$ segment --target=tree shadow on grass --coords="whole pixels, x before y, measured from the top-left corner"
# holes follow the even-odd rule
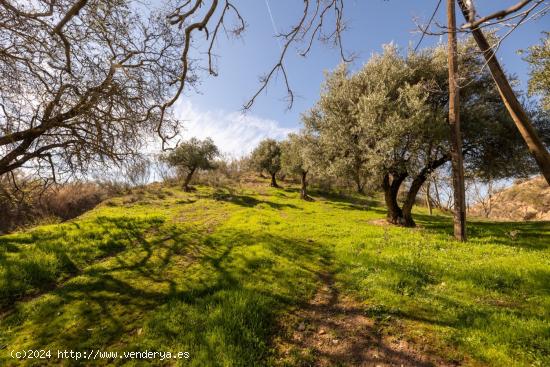
[[[473,220],[467,222],[467,235],[469,240],[474,241],[489,241],[495,244],[522,248],[532,250],[546,250],[550,248],[550,222],[545,221],[504,222]],[[418,224],[426,229],[436,233],[453,236],[453,226],[452,217],[436,215],[431,216],[422,214],[415,214],[414,217]]]
[[[143,245],[145,232],[150,231],[161,224],[162,220],[156,218],[144,219],[125,217],[98,217],[93,221],[82,224],[75,231],[70,223],[46,230],[39,229],[26,233],[0,237],[0,267],[2,271],[0,275],[0,313],[8,311],[16,301],[36,296],[44,292],[54,290],[58,283],[80,274],[83,268],[93,263],[115,255],[133,246]]]
[[[293,311],[280,327],[284,331],[276,341],[276,345],[285,361],[284,365],[360,366],[381,365],[403,365],[421,367],[434,366],[434,361],[441,362],[439,358],[429,355],[420,348],[404,341],[400,341],[398,337],[385,335],[381,331],[381,320],[366,317],[365,306],[346,297],[342,297],[333,282],[331,274],[322,272],[319,276],[321,283],[316,295],[309,301]],[[439,363],[436,365],[449,365]]]
[[[301,209],[293,204],[284,203],[284,204],[265,200],[261,200],[251,196],[236,193],[232,192],[227,192],[222,190],[218,190],[211,196],[205,196],[209,198],[211,197],[217,201],[221,201],[235,204],[241,206],[251,208],[260,205],[267,205],[273,209],[280,210],[286,208],[297,209]]]
[[[535,268],[518,274],[517,269],[500,267],[489,259],[483,265],[454,264],[441,260],[437,261],[421,258],[411,261],[410,255],[403,254],[402,258],[385,256],[375,259],[357,259],[367,271],[364,276],[353,280],[349,288],[362,287],[366,284],[376,284],[366,291],[368,297],[366,315],[392,326],[394,321],[409,320],[414,328],[430,334],[443,327],[449,341],[453,341],[452,347],[464,350],[473,350],[477,356],[484,356],[486,350],[496,350],[508,357],[533,350],[538,351],[527,358],[535,364],[545,365],[543,356],[549,353],[546,328],[543,320],[548,317],[548,312],[541,310],[537,300],[547,299],[550,294],[550,270]],[[474,339],[477,344],[469,344]]]
[[[164,226],[162,230],[162,238],[152,240],[141,237],[141,245],[117,254],[84,270],[76,277],[38,298],[19,303],[16,309],[1,321],[8,333],[0,331],[0,341],[8,345],[22,335],[33,335],[24,343],[25,347],[52,346],[76,350],[106,348],[122,350],[145,348],[166,351],[169,347],[189,351],[200,365],[217,365],[221,359],[232,365],[256,365],[269,356],[269,337],[273,332],[274,318],[279,311],[299,301],[311,291],[315,270],[308,265],[317,261],[320,256],[328,256],[319,244],[269,234],[227,230],[204,236],[200,242],[193,240],[197,236],[186,229]],[[301,265],[295,265],[298,258]]]

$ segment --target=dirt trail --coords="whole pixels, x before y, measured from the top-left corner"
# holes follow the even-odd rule
[[[295,311],[286,327],[288,331],[284,337],[280,337],[276,342],[276,346],[281,357],[278,362],[283,366],[371,366],[375,367],[390,366],[455,366],[455,364],[449,364],[439,358],[427,354],[400,337],[383,335],[373,319],[366,316],[364,307],[349,299],[340,296],[333,283],[331,275],[324,273],[321,277],[323,283],[316,295],[306,306]]]

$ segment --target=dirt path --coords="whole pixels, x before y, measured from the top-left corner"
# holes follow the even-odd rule
[[[322,285],[313,299],[304,307],[295,311],[285,322],[286,335],[279,338],[275,344],[280,358],[277,362],[282,366],[376,366],[452,366],[438,358],[427,354],[398,336],[383,335],[375,321],[365,315],[364,307],[349,299],[340,296],[333,283],[331,275],[321,274]]]

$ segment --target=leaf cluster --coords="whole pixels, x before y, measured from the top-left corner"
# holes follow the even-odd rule
[[[216,168],[215,158],[219,157],[220,153],[217,147],[214,143],[211,138],[200,140],[196,138],[191,138],[191,139],[180,144],[172,151],[164,156],[163,160],[172,167],[176,167],[180,171],[187,173],[197,170],[211,170]]]

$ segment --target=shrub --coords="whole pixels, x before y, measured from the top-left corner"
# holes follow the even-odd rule
[[[85,183],[77,182],[64,185],[49,191],[43,198],[40,203],[41,211],[44,214],[49,214],[60,218],[66,220],[74,218],[93,208],[108,196],[107,192],[99,185],[95,183]]]

